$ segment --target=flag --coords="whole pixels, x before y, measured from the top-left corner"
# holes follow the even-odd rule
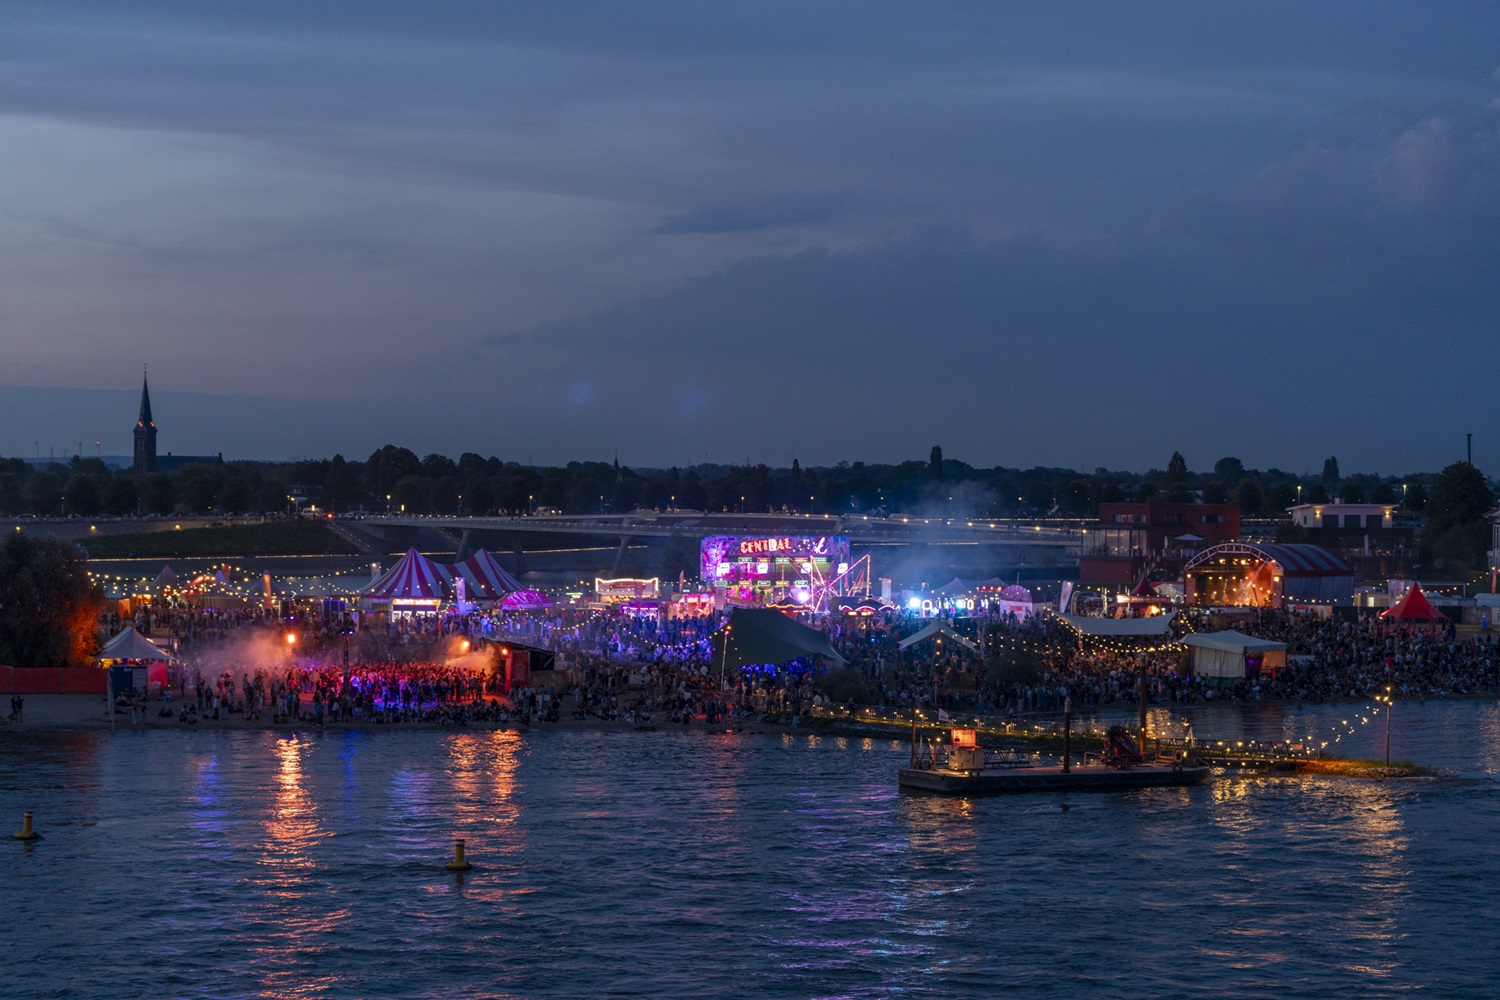
[[[937,713],[939,722],[944,723],[951,722],[951,718],[947,712],[939,708],[938,713]]]

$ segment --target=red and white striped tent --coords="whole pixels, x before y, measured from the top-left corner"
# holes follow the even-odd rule
[[[492,554],[481,548],[467,559],[453,565],[451,571],[455,579],[462,578],[465,582],[468,600],[478,602],[498,602],[508,594],[524,589],[522,585],[502,567]]]
[[[408,550],[393,568],[367,587],[360,596],[373,601],[402,601],[439,602],[450,597],[452,592],[451,573],[444,567],[427,558],[413,548]]]

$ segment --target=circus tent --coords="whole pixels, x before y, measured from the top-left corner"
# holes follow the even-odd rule
[[[523,590],[523,586],[503,568],[491,553],[481,548],[467,559],[452,565],[451,571],[454,578],[464,580],[468,599],[472,601],[491,602],[500,601],[508,594]]]
[[[1382,612],[1380,617],[1398,620],[1423,620],[1434,621],[1447,618],[1432,606],[1418,584],[1414,582],[1411,588],[1397,604]]]
[[[391,570],[369,585],[360,595],[367,600],[378,602],[388,602],[393,610],[403,608],[414,610],[435,609],[452,591],[451,574],[446,568],[424,556],[413,547],[407,551]]]

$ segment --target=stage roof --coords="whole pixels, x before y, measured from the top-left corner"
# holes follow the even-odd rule
[[[727,670],[749,665],[771,664],[776,665],[811,656],[824,656],[842,663],[846,661],[830,646],[826,634],[797,622],[779,611],[768,609],[735,607],[725,627],[713,636],[713,665]]]

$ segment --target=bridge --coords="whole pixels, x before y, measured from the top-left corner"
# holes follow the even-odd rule
[[[471,531],[640,537],[732,535],[848,535],[852,545],[933,544],[993,544],[1060,547],[1077,554],[1085,537],[1082,522],[1048,523],[1007,519],[923,518],[900,515],[885,518],[862,515],[824,515],[637,511],[627,514],[527,516],[362,515],[356,518],[365,527],[408,527]]]
[[[471,537],[475,531],[510,533],[519,556],[521,534],[547,534],[619,538],[621,555],[631,540],[645,538],[702,538],[713,535],[847,535],[853,547],[916,545],[959,546],[997,546],[1050,549],[1062,556],[1077,556],[1087,536],[1083,521],[1047,521],[1006,519],[930,518],[907,516],[727,513],[678,510],[663,512],[640,510],[625,514],[504,516],[460,516],[398,514],[341,516],[337,520],[362,529],[409,528],[435,529],[459,535],[460,559],[471,551]]]

